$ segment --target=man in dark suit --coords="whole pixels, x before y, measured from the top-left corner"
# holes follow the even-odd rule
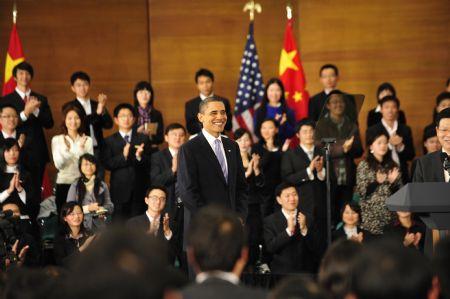
[[[194,217],[188,232],[188,251],[189,261],[196,273],[195,283],[189,285],[181,291],[183,299],[224,298],[266,298],[266,294],[262,291],[245,287],[239,284],[239,278],[246,265],[248,257],[248,250],[244,230],[242,224],[235,213],[227,209],[216,206],[210,206],[203,209]]]
[[[147,211],[142,215],[135,216],[127,221],[127,225],[129,228],[138,230],[154,236],[167,243],[169,251],[168,254],[169,261],[173,263],[176,250],[176,242],[173,241],[176,239],[175,232],[170,228],[174,225],[171,220],[172,215],[168,213],[164,213],[165,207],[167,200],[167,189],[163,186],[154,186],[149,189],[145,197],[145,202],[147,206]]]
[[[150,146],[148,136],[132,130],[135,118],[135,111],[132,105],[123,103],[114,108],[114,122],[118,125],[119,131],[105,139],[105,145],[103,151],[103,161],[106,169],[111,171],[110,187],[111,199],[114,204],[114,216],[122,220],[143,213],[145,206],[142,200],[149,185],[150,159]]]
[[[427,154],[427,155],[420,157],[417,161],[413,177],[413,182],[450,182],[450,177],[449,170],[444,170],[444,164],[445,160],[450,154],[450,108],[446,108],[439,113],[436,118],[436,130],[439,142],[442,146],[442,150]],[[445,163],[450,166],[450,163]]]
[[[380,100],[380,111],[382,115],[382,119],[381,122],[367,129],[366,137],[372,135],[372,132],[381,130],[385,132],[390,136],[389,141],[389,147],[392,154],[392,158],[400,167],[402,175],[402,180],[404,184],[410,181],[408,162],[412,160],[415,156],[415,152],[412,135],[410,127],[397,121],[398,120],[399,100],[395,97],[391,96],[387,96]]]
[[[322,150],[314,145],[314,131],[315,127],[312,121],[306,119],[299,122],[297,126],[296,134],[300,141],[299,146],[286,152],[283,156],[281,162],[281,172],[283,181],[295,185],[302,203],[299,208],[302,212],[313,216],[313,219],[323,236],[326,237],[326,227],[327,223],[326,216],[326,183],[325,185],[326,172],[324,166],[324,160],[322,154]]]
[[[198,134],[202,129],[201,125],[197,117],[199,110],[199,104],[204,100],[209,97],[214,96],[220,98],[224,103],[227,116],[227,121],[225,125],[225,131],[231,131],[232,127],[232,118],[230,105],[229,100],[218,96],[215,96],[213,90],[214,76],[212,72],[206,69],[202,68],[196,72],[195,76],[195,80],[197,87],[199,91],[199,96],[190,100],[186,102],[185,107],[185,112],[186,128],[190,135]]]
[[[247,206],[247,185],[239,149],[237,143],[221,135],[227,121],[225,106],[222,100],[216,97],[212,97],[201,101],[198,117],[203,126],[202,132],[181,147],[179,154],[177,178],[179,191],[184,207],[185,212],[184,224],[186,230],[191,216],[195,215],[201,207],[214,203],[227,207],[237,212],[244,222],[246,218]]]
[[[31,146],[33,150],[29,152],[29,163],[28,167],[32,177],[34,190],[41,190],[42,182],[46,164],[50,161],[45,135],[43,129],[49,129],[53,127],[54,123],[49,105],[46,97],[35,92],[30,89],[30,84],[34,74],[33,66],[26,62],[21,62],[13,68],[13,75],[17,85],[15,91],[9,94],[4,97],[1,104],[8,104],[14,106],[19,113],[20,119],[19,127],[23,129],[26,135],[32,142]],[[39,211],[40,196],[40,192],[35,192],[34,198],[30,204],[30,210],[32,218],[36,217]]]
[[[84,133],[92,138],[94,149],[94,154],[99,161],[101,161],[100,155],[104,142],[103,129],[111,129],[113,126],[113,121],[105,106],[106,106],[107,96],[101,92],[98,96],[98,101],[89,98],[90,78],[88,74],[82,71],[78,71],[73,73],[70,79],[72,92],[73,91],[77,97],[75,99],[64,104],[61,110],[64,110],[67,106],[72,105],[77,107],[83,115],[81,117],[86,121],[83,125]],[[104,177],[104,171],[102,166],[97,170],[100,177]]]
[[[264,237],[267,250],[273,257],[270,267],[272,273],[285,273],[313,272],[316,270],[320,248],[318,241],[318,235],[310,216],[298,211],[299,202],[299,198],[294,184],[282,183],[276,189],[276,198],[282,209],[264,219]]]

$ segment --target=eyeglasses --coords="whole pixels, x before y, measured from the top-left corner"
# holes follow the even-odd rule
[[[149,196],[148,198],[152,201],[158,201],[156,200],[165,201],[166,199],[166,197],[165,197]]]

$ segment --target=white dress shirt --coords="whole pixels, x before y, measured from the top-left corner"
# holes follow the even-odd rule
[[[207,141],[211,147],[214,153],[215,153],[215,145],[214,143],[216,139],[220,140],[221,149],[222,153],[225,162],[225,166],[228,174],[228,162],[225,153],[225,151],[222,140],[222,136],[220,134],[218,138],[217,138],[210,134],[204,129],[202,129],[202,133],[205,137]]]
[[[146,213],[145,213],[151,224],[155,219],[155,218],[151,216],[148,212],[147,210]],[[166,237],[165,233],[164,235],[166,239],[167,240],[171,240],[172,236],[172,231],[170,231],[170,232]],[[160,215],[158,215],[157,218],[158,230],[160,225],[164,225],[161,223],[160,222]]]
[[[398,152],[402,152],[404,150],[405,146],[404,144],[399,148],[398,149],[394,146],[389,143],[388,146],[391,151],[393,161],[400,165],[400,161],[399,159]],[[395,121],[393,126],[392,128],[386,123],[384,119],[381,119],[381,122],[387,131],[390,137],[391,137],[396,134],[398,127],[398,121]]]
[[[58,184],[71,184],[77,180],[80,176],[78,162],[81,155],[88,153],[93,154],[93,147],[92,140],[88,135],[83,149],[80,145],[82,138],[79,134],[75,140],[73,140],[64,134],[53,136],[51,146],[53,159],[55,166],[58,170],[56,182]],[[65,140],[70,144],[70,149],[68,149]]]
[[[6,132],[2,130],[2,134],[4,138],[5,139],[10,138],[17,139],[17,132],[16,130],[10,135],[6,133]]]
[[[22,99],[23,100],[26,98],[24,97],[28,97],[28,99],[30,99],[31,89],[28,89],[25,93],[21,91],[17,86],[15,90],[17,92]],[[23,122],[24,122],[28,119],[25,114],[23,110],[20,114],[20,117]],[[40,111],[39,108],[36,108],[33,112],[33,113],[37,118],[38,116]]]
[[[7,189],[6,189],[0,193],[0,203],[3,203],[10,195],[7,191]],[[24,188],[23,188],[21,192],[18,192],[19,197],[21,201],[25,204],[26,204],[26,192]],[[5,173],[15,173],[18,171],[17,166],[8,166],[7,164]]]
[[[289,217],[292,215],[283,209],[281,209],[282,212],[287,221],[289,221]],[[297,221],[298,211],[296,208],[294,216],[295,214],[296,216],[294,220],[296,225],[297,225]],[[288,236],[292,237],[293,236],[292,232],[287,229],[289,228],[286,228],[286,233],[287,231]],[[302,231],[301,234],[302,236],[306,236],[307,232],[307,230],[306,228],[304,235]]]
[[[215,96],[214,95],[214,93],[210,93],[212,94],[208,96],[206,96],[200,93],[200,95],[199,95],[202,101],[206,99],[207,98]]]
[[[90,99],[85,100],[77,97],[78,102],[81,104],[84,110],[86,115],[90,115],[92,114],[92,110],[91,103]],[[90,135],[92,139],[93,143],[94,148],[95,147],[98,145],[97,141],[95,137],[94,129],[92,124],[89,125],[90,131]]]
[[[358,235],[357,228],[355,225],[353,228],[347,228],[344,224],[343,228],[346,235],[347,239],[351,239],[350,238]]]
[[[203,283],[206,280],[210,278],[217,278],[222,280],[227,281],[235,285],[239,285],[239,277],[234,274],[235,273],[216,270],[217,271],[200,272],[196,277],[196,283],[199,284]]]

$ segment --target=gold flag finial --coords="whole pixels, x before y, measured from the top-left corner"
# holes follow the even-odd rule
[[[13,13],[12,11],[13,15],[13,23],[16,24],[17,16],[17,10],[16,1],[14,1],[13,6]]]
[[[255,12],[260,13],[262,12],[262,8],[260,4],[259,3],[255,3],[255,1],[250,1],[246,3],[243,9],[243,12],[249,11],[250,22],[254,20]]]
[[[287,5],[286,8],[287,15],[287,19],[290,20],[292,19],[292,9],[290,5]]]

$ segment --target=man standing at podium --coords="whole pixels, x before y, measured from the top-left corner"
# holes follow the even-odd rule
[[[450,108],[446,108],[439,113],[436,118],[436,129],[438,140],[442,147],[441,151],[430,153],[418,159],[413,178],[413,182],[450,182]]]

